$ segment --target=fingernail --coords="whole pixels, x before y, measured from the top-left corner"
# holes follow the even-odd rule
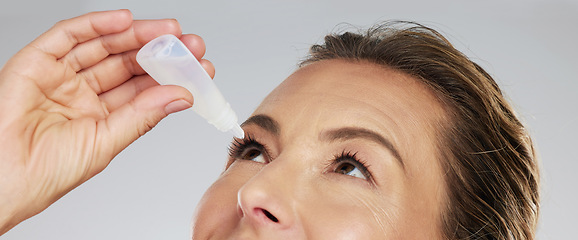
[[[189,108],[192,107],[192,104],[184,100],[180,99],[181,100],[177,100],[170,103],[165,106],[165,112],[167,115],[170,114],[184,110]]]

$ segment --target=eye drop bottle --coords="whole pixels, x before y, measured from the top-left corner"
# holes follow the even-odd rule
[[[178,38],[173,35],[163,35],[151,41],[141,48],[137,54],[136,58],[141,67],[156,81],[160,84],[165,85],[179,85],[189,90],[192,94],[194,98],[193,110],[222,132],[230,131],[236,138],[244,138],[244,133],[238,122],[237,116],[223,96],[217,88],[213,81],[194,56]]]

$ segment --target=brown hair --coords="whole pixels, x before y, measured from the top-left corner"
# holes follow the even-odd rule
[[[415,77],[431,88],[448,110],[451,121],[440,130],[442,142],[440,157],[448,190],[446,206],[441,217],[443,235],[449,239],[533,239],[538,218],[539,202],[539,171],[532,144],[527,132],[502,94],[497,84],[487,72],[456,49],[437,31],[419,24],[407,22],[390,22],[375,27],[362,34],[348,32],[326,36],[323,44],[311,46],[309,57],[301,65],[328,59],[343,59],[355,61],[368,61],[393,68]]]

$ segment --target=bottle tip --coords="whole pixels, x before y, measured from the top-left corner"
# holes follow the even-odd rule
[[[243,129],[237,124],[236,124],[229,130],[233,135],[235,137],[241,139],[243,139],[245,135]]]

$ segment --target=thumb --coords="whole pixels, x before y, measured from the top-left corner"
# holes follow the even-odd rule
[[[111,112],[107,118],[99,121],[97,129],[97,135],[95,153],[97,162],[103,162],[102,168],[97,167],[97,169],[104,169],[113,158],[130,144],[150,130],[164,118],[172,113],[184,110],[191,107],[193,102],[193,98],[190,92],[181,86],[157,86],[149,88],[140,93],[131,101]]]

